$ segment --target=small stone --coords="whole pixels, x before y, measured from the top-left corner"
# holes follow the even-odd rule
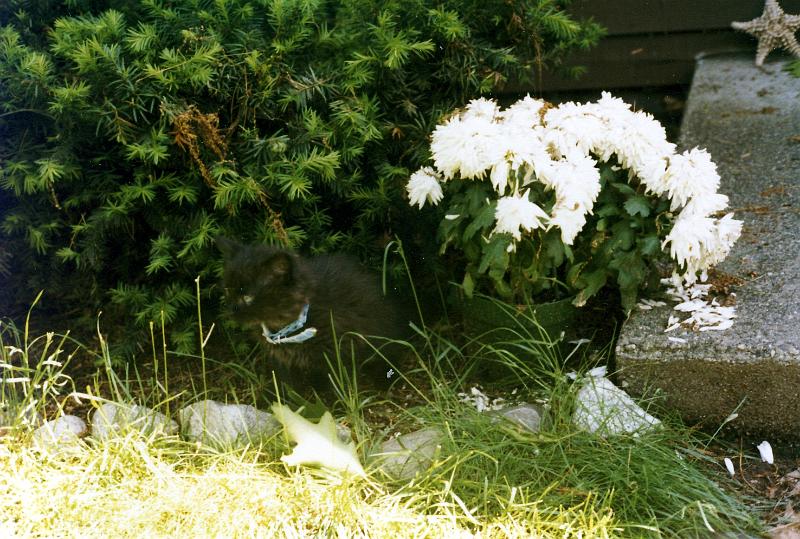
[[[221,449],[227,449],[244,446],[273,435],[281,429],[281,425],[272,414],[259,410],[252,406],[239,404],[225,404],[211,400],[205,400],[187,406],[179,411],[182,434],[188,441],[198,441],[204,444]]]
[[[336,431],[337,437],[340,441],[344,443],[348,443],[353,441],[352,433],[349,427],[338,423],[336,425]]]
[[[147,436],[155,434],[167,436],[177,434],[178,430],[178,424],[163,414],[149,408],[134,404],[130,405],[108,402],[100,406],[93,414],[91,419],[92,437],[101,441],[122,435],[129,429],[134,429]]]
[[[45,452],[53,454],[57,454],[70,451],[78,448],[79,444],[79,439],[85,435],[88,431],[86,423],[77,416],[67,415],[48,421],[33,432],[32,439],[33,446]]]
[[[407,480],[414,478],[419,472],[427,468],[432,464],[444,438],[442,433],[436,428],[426,428],[390,439],[383,443],[380,452],[371,456],[380,460],[379,468],[387,474],[398,479]]]
[[[524,429],[534,433],[539,431],[540,427],[542,414],[540,408],[534,405],[528,404],[522,404],[514,407],[507,408],[493,412],[497,419],[504,418]]]
[[[628,394],[615,386],[611,381],[604,377],[588,377],[577,394],[576,407],[573,417],[573,423],[581,429],[604,436],[638,433],[660,425],[660,421],[639,407]]]

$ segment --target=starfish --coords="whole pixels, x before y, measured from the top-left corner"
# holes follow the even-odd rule
[[[732,27],[737,30],[744,31],[758,38],[758,47],[755,62],[755,66],[762,66],[767,54],[781,46],[794,55],[800,58],[800,46],[794,34],[800,27],[800,15],[789,15],[784,12],[776,0],[766,0],[764,10],[760,17],[746,22],[733,22]]]

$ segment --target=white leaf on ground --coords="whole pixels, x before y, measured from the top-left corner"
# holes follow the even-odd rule
[[[344,443],[337,436],[336,425],[329,411],[322,416],[316,425],[294,412],[287,406],[275,403],[272,407],[273,414],[284,427],[290,439],[297,444],[291,454],[282,456],[281,460],[290,466],[316,466],[361,477],[366,475],[357,457],[355,445],[352,441]]]

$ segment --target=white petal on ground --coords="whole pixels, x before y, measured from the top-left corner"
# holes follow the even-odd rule
[[[762,461],[770,464],[774,464],[774,457],[772,447],[768,441],[763,441],[756,447],[759,451]]]
[[[681,327],[702,331],[721,331],[732,327],[733,319],[737,317],[735,306],[721,306],[716,300],[707,298],[711,288],[710,284],[693,283],[688,285],[682,281],[681,277],[673,274],[673,277],[660,281],[667,286],[666,292],[668,296],[679,303],[672,308],[676,311],[689,313],[689,317],[682,320],[673,314],[669,318],[665,332],[672,331]]]
[[[735,469],[733,463],[730,458],[726,457],[724,459],[724,463],[727,470],[732,477],[735,476]]]

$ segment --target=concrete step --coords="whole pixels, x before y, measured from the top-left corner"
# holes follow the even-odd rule
[[[727,426],[746,436],[800,441],[800,203],[800,80],[783,71],[787,61],[768,62],[763,68],[754,67],[752,55],[727,54],[699,58],[683,121],[680,146],[708,148],[722,178],[720,192],[728,195],[737,218],[744,221],[742,236],[718,270],[735,279],[737,318],[732,328],[724,331],[693,332],[685,329],[664,333],[672,306],[634,312],[623,328],[616,349],[620,381],[629,392],[640,395],[659,390],[666,394],[666,402],[688,420],[716,429],[735,409],[739,416]],[[686,339],[682,343],[668,337]]]

